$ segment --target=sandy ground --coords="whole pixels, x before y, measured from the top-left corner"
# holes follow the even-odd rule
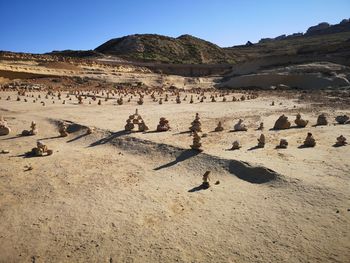
[[[335,138],[341,134],[350,139],[350,125],[333,125],[334,117],[340,113],[349,115],[350,108],[341,111],[331,105],[301,103],[293,98],[263,96],[253,100],[237,102],[174,103],[173,99],[161,105],[146,97],[144,105],[136,105],[136,99],[125,105],[117,105],[114,98],[107,102],[79,105],[75,99],[63,106],[58,99],[47,99],[44,107],[38,103],[15,101],[15,93],[1,92],[0,113],[6,118],[12,130],[12,134],[0,137],[0,149],[10,149],[12,153],[0,155],[0,262],[350,262],[350,203],[349,196],[350,146],[334,148]],[[197,154],[188,149],[193,139],[187,132],[196,112],[201,116],[203,133],[208,135],[202,139],[204,153]],[[311,121],[306,128],[277,131],[269,130],[279,115],[286,114],[292,123],[298,112]],[[149,128],[150,132],[126,134],[122,131],[127,118],[137,107]],[[66,120],[85,126],[95,127],[95,133],[88,135],[83,127],[65,138],[58,137],[56,120]],[[55,151],[53,156],[26,158],[23,154],[33,148],[39,139]],[[266,148],[254,149],[261,132],[255,129],[262,120],[265,124]],[[33,120],[38,123],[39,135],[26,137],[15,136],[28,127]],[[172,128],[170,132],[154,133],[160,117],[167,117]],[[299,149],[308,132],[312,132],[317,141],[316,148]],[[198,188],[205,170],[211,170],[211,187],[205,191]],[[325,112],[332,124],[322,127],[313,127],[320,112]],[[229,132],[240,117],[249,127],[248,132]],[[282,137],[289,141],[288,149],[280,150],[274,149]],[[242,149],[235,151],[228,150],[237,138],[242,144]],[[219,119],[226,129],[219,133],[213,131]],[[26,171],[25,165],[32,165],[34,170]],[[9,94],[13,100],[4,100]],[[270,106],[273,99],[276,106]]]

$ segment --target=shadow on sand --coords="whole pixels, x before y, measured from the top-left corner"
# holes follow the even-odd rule
[[[195,192],[203,190],[207,190],[209,188],[208,185],[207,185],[203,183],[202,184],[193,188],[187,191],[190,192]]]
[[[85,134],[82,134],[74,138],[67,141],[67,143],[69,143],[80,139],[81,138],[86,136],[90,134],[86,133],[83,133]]]
[[[154,169],[155,171],[170,167],[176,165],[176,164],[184,161],[199,154],[200,152],[195,150],[187,149],[188,150],[184,150],[175,160],[168,163],[155,168]]]
[[[112,133],[108,136],[97,141],[90,144],[89,147],[92,147],[100,145],[105,144],[114,139],[120,137],[124,135],[130,134],[131,133],[123,130],[119,131],[114,133]]]

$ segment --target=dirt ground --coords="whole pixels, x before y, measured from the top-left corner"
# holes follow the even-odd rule
[[[0,154],[0,262],[350,262],[350,194],[349,190],[350,146],[332,147],[340,134],[350,139],[350,125],[335,125],[334,116],[341,114],[350,114],[350,107],[345,105],[341,109],[331,104],[302,102],[295,96],[283,97],[266,94],[253,100],[230,102],[209,102],[189,104],[188,99],[180,104],[175,103],[175,96],[161,106],[146,95],[144,105],[137,105],[136,98],[124,105],[117,105],[115,97],[106,102],[79,105],[75,97],[64,105],[57,97],[45,99],[46,107],[28,97],[28,102],[16,101],[17,93],[4,91],[0,95],[0,115],[4,116],[12,130],[11,134],[0,137],[0,150],[9,149],[10,154]],[[189,149],[193,139],[187,131],[196,113],[200,115],[204,137],[202,141],[204,151],[200,154]],[[306,128],[293,128],[281,131],[270,130],[278,116],[285,113],[294,126],[295,115],[299,112],[310,121]],[[123,132],[127,117],[135,113],[136,107],[150,129],[147,133],[128,133]],[[38,139],[54,151],[52,156],[30,158],[24,155],[36,145]],[[74,128],[68,137],[59,137],[56,123],[62,119]],[[25,137],[17,135],[30,126],[31,121],[37,121],[39,135]],[[154,132],[161,116],[170,121],[171,130],[163,133]],[[318,144],[313,148],[299,148],[306,136],[311,131]],[[205,190],[200,188],[203,172],[211,171],[211,187]],[[313,127],[320,112],[327,113],[329,126]],[[248,132],[232,132],[233,126],[241,117],[248,126]],[[266,148],[256,149],[257,139],[263,132],[267,140]],[[282,137],[290,143],[288,149],[274,149]],[[243,147],[236,151],[230,151],[233,141],[238,139]],[[225,131],[213,132],[218,121],[222,121]],[[86,134],[86,127],[95,127],[93,134]],[[256,130],[260,122],[264,122],[265,130]],[[10,94],[11,100],[4,100]]]

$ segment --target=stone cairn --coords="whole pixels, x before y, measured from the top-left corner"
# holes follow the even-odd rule
[[[201,138],[196,131],[194,131],[193,136],[193,141],[192,145],[189,146],[194,150],[201,151],[202,151],[201,146],[202,146],[201,142]]]
[[[149,129],[142,118],[141,115],[138,114],[138,109],[136,109],[135,114],[129,116],[129,117],[126,122],[127,122],[124,128],[126,129],[124,130],[129,132],[133,130],[136,124],[137,126],[138,124],[138,131],[143,132],[148,130]]]
[[[119,105],[123,105],[123,98],[121,97],[117,99],[117,104]]]
[[[243,120],[241,119],[239,119],[238,123],[234,125],[234,131],[247,131],[247,128],[245,124],[243,124]]]
[[[220,132],[224,130],[223,125],[222,127],[222,123],[223,122],[219,121],[216,128],[215,127],[215,132]]]
[[[58,130],[60,134],[61,137],[67,137],[68,135],[67,129],[67,125],[63,122],[62,121],[59,125],[59,129]]]
[[[141,105],[145,102],[144,101],[142,97],[141,95],[138,101],[137,100],[138,105]]]
[[[206,189],[210,187],[210,182],[209,184],[210,178],[210,173],[211,173],[210,171],[206,171],[203,176],[202,179],[203,183],[202,181],[202,188]]]
[[[158,125],[157,126],[157,131],[160,132],[164,132],[169,130],[170,129],[169,122],[166,118],[162,117],[161,117]]]
[[[340,147],[340,146],[344,146],[348,143],[346,141],[347,139],[342,135],[341,135],[335,139],[338,141],[336,141],[335,146]]]
[[[0,120],[0,136],[8,135],[11,131],[10,127],[9,127],[7,122],[1,115]]]
[[[53,154],[53,151],[50,149],[43,143],[39,141],[37,143],[37,147],[33,148],[28,154],[34,156],[42,156],[46,155],[48,156]]]
[[[264,128],[264,124],[262,121],[257,129],[258,130],[263,130]]]
[[[305,147],[314,147],[316,144],[316,142],[312,134],[313,133],[308,132],[310,133],[308,133],[303,145]]]
[[[201,126],[200,118],[198,113],[197,112],[194,120],[191,124],[191,127],[189,127],[190,131],[193,132],[200,132],[202,131]]]
[[[29,136],[38,134],[38,130],[36,122],[32,121],[30,128],[32,129],[28,130],[23,130],[22,132],[22,136]]]
[[[83,98],[80,94],[78,97],[78,104],[83,104]]]
[[[285,139],[280,139],[280,142],[277,148],[279,148],[286,149],[288,146],[288,141]]]
[[[265,140],[266,142],[264,134],[261,134],[259,138],[258,139],[258,147],[260,148],[264,148],[265,144]]]
[[[340,115],[336,117],[335,120],[336,120],[338,124],[344,124],[348,123],[350,118],[348,117],[350,116],[344,115]]]
[[[319,115],[317,119],[317,124],[315,125],[320,126],[328,125],[328,122],[326,117],[324,113],[323,113]]]
[[[231,151],[232,150],[239,150],[241,147],[240,142],[237,140],[233,142],[232,145]]]
[[[308,125],[308,120],[306,120],[302,119],[301,115],[298,113],[296,117],[295,121],[294,121],[297,126],[297,127],[302,128],[306,127],[307,123]]]
[[[181,103],[180,95],[177,95],[176,99],[176,103],[178,104],[182,104]]]
[[[272,128],[276,130],[289,129],[291,125],[292,124],[288,121],[288,117],[284,115],[281,115],[276,121],[274,125],[274,128]]]

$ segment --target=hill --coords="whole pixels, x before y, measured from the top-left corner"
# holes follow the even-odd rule
[[[95,49],[98,52],[107,55],[112,55],[121,57],[129,60],[161,62],[166,63],[200,64],[204,63],[206,64],[225,63],[231,60],[230,58],[223,49],[216,45],[207,41],[188,35],[183,35],[177,38],[175,38],[153,34],[136,34],[110,40]]]
[[[254,44],[249,41],[245,45],[222,48],[210,42],[188,35],[183,35],[176,38],[153,34],[137,34],[109,40],[95,49],[96,54],[102,54],[110,56],[117,56],[127,60],[142,62],[152,62],[176,64],[233,64],[266,57],[287,56],[296,56],[310,60],[327,57],[333,62],[341,62],[348,65],[350,54],[350,21],[345,19],[338,24],[332,25],[325,23],[321,23],[315,26],[310,27],[305,33],[297,33],[290,35],[284,35],[273,38],[265,38]]]

